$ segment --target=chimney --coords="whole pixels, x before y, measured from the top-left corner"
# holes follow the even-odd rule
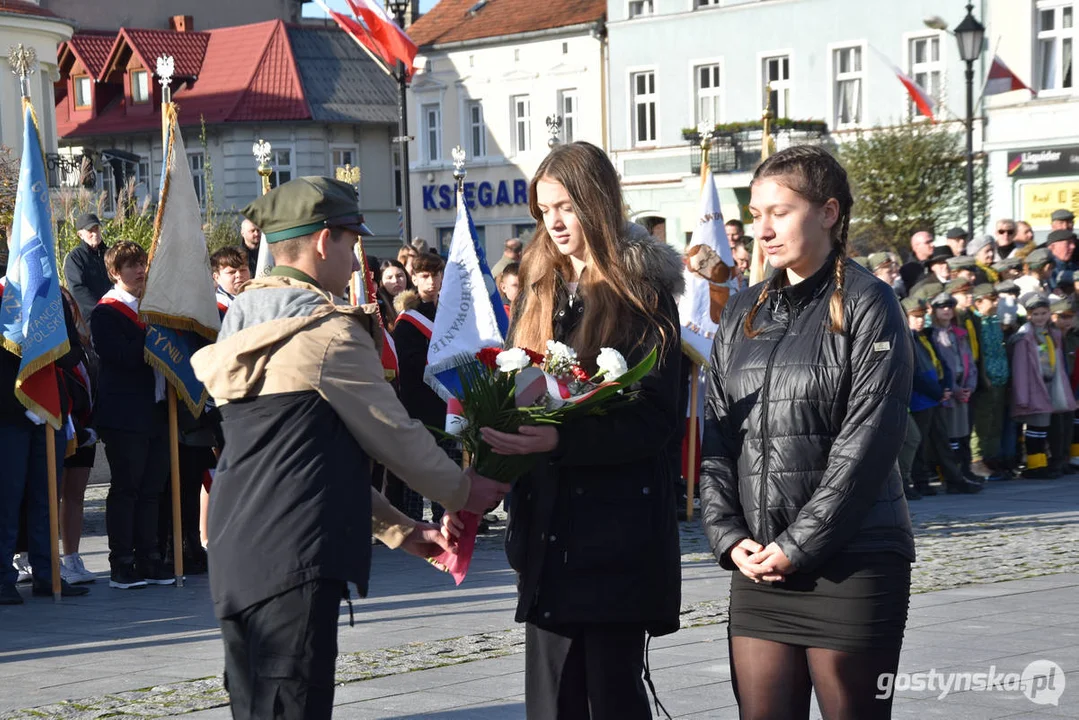
[[[169,18],[169,29],[177,32],[194,32],[193,16],[189,15],[176,15]]]

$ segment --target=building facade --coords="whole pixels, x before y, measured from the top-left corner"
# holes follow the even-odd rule
[[[987,126],[986,144],[992,187],[991,217],[996,218],[1008,217],[1029,222],[1039,237],[1048,233],[1052,211],[1064,207],[1079,215],[1079,93],[1073,81],[1073,50],[1079,38],[1073,25],[1079,6],[1074,0],[990,0],[988,4],[988,24],[991,41],[999,44],[997,55],[1031,90],[1018,90],[986,98]]]
[[[186,16],[196,18],[201,30],[240,25],[276,19],[292,22],[299,21],[302,5],[310,0],[230,0],[223,2],[216,0],[29,0],[58,15],[73,20],[80,30],[101,30],[114,31],[121,27],[168,29],[172,18]]]
[[[697,223],[699,183],[690,170],[690,148],[683,131],[699,126],[760,121],[769,87],[775,117],[826,124],[833,142],[841,142],[861,129],[899,124],[919,116],[891,65],[899,66],[938,100],[937,120],[962,130],[957,118],[965,115],[964,70],[955,40],[946,32],[927,27],[925,19],[938,15],[952,28],[964,17],[964,3],[929,0],[890,2],[882,0],[608,0],[610,136],[613,156],[622,175],[631,216],[666,230],[658,235],[680,248]],[[729,171],[715,175],[725,217],[747,219],[748,186],[754,164],[751,151]],[[780,150],[786,140],[797,142],[796,132],[776,139]],[[981,87],[982,67],[977,66],[975,88]]]
[[[410,147],[411,212],[413,233],[445,251],[452,236],[456,208],[451,149],[459,145],[466,151],[467,181],[463,190],[478,233],[492,261],[501,255],[504,241],[512,236],[530,239],[536,227],[528,206],[528,186],[552,139],[562,142],[585,140],[607,149],[604,74],[606,47],[603,28],[606,0],[554,0],[547,4],[523,0],[503,0],[489,4],[472,0],[443,0],[408,29],[422,52],[408,95],[410,134],[415,138]],[[561,123],[551,134],[547,122],[549,116]]]
[[[55,152],[57,147],[56,122],[52,102],[54,82],[59,75],[56,60],[58,47],[72,36],[74,23],[26,0],[8,0],[0,6],[0,48],[6,50],[21,44],[35,52],[38,60],[38,70],[30,77],[30,95],[39,119],[39,125],[46,152]],[[9,149],[13,158],[20,158],[22,149],[23,119],[21,109],[21,92],[18,78],[11,72],[5,57],[0,72],[0,144]]]
[[[196,191],[204,207],[211,197],[217,211],[239,211],[261,192],[252,146],[260,138],[272,144],[273,186],[303,175],[333,175],[337,166],[361,167],[360,202],[368,225],[377,233],[367,249],[374,254],[393,252],[400,243],[391,140],[396,133],[396,86],[351,39],[332,25],[289,25],[278,20],[200,32],[122,29],[117,33],[78,33],[59,50],[60,78],[54,98],[62,154],[84,168],[61,173],[57,184],[88,185],[103,193],[106,213],[113,209],[119,190],[133,182],[136,197],[156,196],[162,163],[160,88],[153,75],[159,55],[173,55],[176,65],[173,89]]]

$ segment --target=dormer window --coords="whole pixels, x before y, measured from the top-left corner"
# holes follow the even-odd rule
[[[92,104],[92,79],[88,76],[80,76],[73,79],[75,93],[75,107],[78,109],[89,109]]]
[[[133,103],[138,104],[148,103],[150,100],[150,91],[149,76],[147,70],[133,70],[131,73],[131,91]]]

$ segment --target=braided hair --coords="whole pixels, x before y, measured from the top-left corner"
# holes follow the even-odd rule
[[[845,169],[828,151],[819,146],[800,145],[788,148],[771,156],[757,168],[750,186],[763,179],[770,178],[794,191],[813,204],[820,206],[834,198],[839,204],[839,219],[832,229],[832,249],[837,251],[834,269],[835,287],[829,303],[830,319],[830,331],[841,334],[844,329],[844,283],[848,238],[853,199]],[[767,299],[770,284],[765,281],[755,304],[745,319],[744,330],[747,337],[754,337],[760,332],[752,328],[756,315]]]

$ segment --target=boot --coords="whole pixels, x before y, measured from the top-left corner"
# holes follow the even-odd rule
[[[982,483],[972,481],[965,478],[961,482],[947,485],[946,490],[947,494],[975,494],[979,492],[983,489]]]
[[[904,496],[909,501],[919,500],[922,498],[922,494],[918,490],[909,480],[904,482]]]
[[[922,476],[924,477],[913,478],[913,483],[915,490],[923,497],[938,495],[938,491],[930,484],[930,478]]]
[[[963,450],[963,438],[953,438],[951,441],[952,452],[955,463],[963,477],[967,481],[979,485],[984,482],[984,478],[975,474],[968,463]]]
[[[1002,473],[996,472],[990,467],[988,461],[976,461],[970,467],[970,471],[974,474],[984,479],[989,482],[997,482],[1006,479]]]

